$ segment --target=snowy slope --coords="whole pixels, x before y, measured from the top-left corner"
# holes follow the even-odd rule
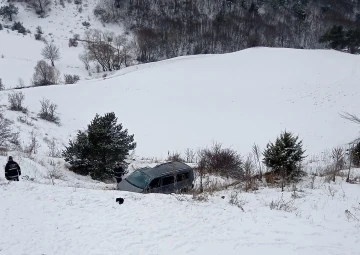
[[[265,188],[255,193],[239,193],[237,196],[244,211],[234,205],[229,204],[230,199],[235,193],[226,192],[210,196],[207,202],[195,202],[191,196],[178,197],[170,195],[142,195],[123,192],[72,188],[34,184],[30,182],[23,182],[7,184],[0,181],[1,194],[0,199],[0,254],[8,255],[29,254],[75,254],[79,255],[106,254],[206,254],[210,255],[219,254],[268,254],[286,255],[290,254],[305,255],[311,254],[324,255],[352,255],[359,254],[360,232],[360,186],[347,184],[340,180],[333,184],[324,183],[322,179],[316,179],[315,190],[307,189],[306,181],[298,187],[297,197],[294,201],[289,190],[282,195],[278,190]],[[271,209],[269,205],[282,199],[288,204],[287,211]],[[125,203],[121,205],[115,204],[115,197],[125,197]]]
[[[58,104],[61,115],[61,127],[39,121],[38,132],[49,133],[59,140],[59,145],[66,144],[71,135],[75,135],[76,130],[85,128],[97,112],[101,114],[114,110],[122,124],[134,135],[138,144],[137,155],[145,157],[166,157],[168,151],[182,151],[186,148],[196,148],[210,145],[215,140],[233,148],[244,154],[249,152],[254,142],[264,148],[267,142],[274,139],[283,130],[289,130],[300,136],[309,155],[319,153],[334,146],[345,144],[358,135],[358,127],[341,118],[338,114],[344,111],[355,113],[360,104],[358,98],[360,90],[358,85],[360,72],[358,56],[331,51],[313,51],[282,49],[255,48],[229,54],[188,57],[183,57],[155,63],[126,68],[105,79],[97,79],[81,82],[75,85],[65,85],[26,89],[22,90],[26,97],[25,104],[36,114],[40,107],[39,101],[44,97]],[[7,105],[7,91],[0,94],[0,103]]]
[[[90,23],[90,28],[105,30],[114,32],[118,34],[124,33],[121,24],[103,24],[93,15],[93,10],[98,2],[97,0],[83,0],[82,4],[78,5],[64,1],[66,8],[63,8],[57,0],[51,6],[51,10],[45,18],[39,18],[32,10],[28,8],[25,2],[15,4],[19,9],[19,13],[13,17],[13,21],[20,22],[32,33],[25,35],[6,29],[0,31],[0,76],[7,88],[12,88],[18,85],[18,78],[23,79],[26,86],[30,85],[36,62],[44,58],[41,55],[41,51],[44,46],[44,42],[35,40],[36,27],[41,26],[44,33],[43,37],[49,42],[53,43],[60,48],[61,59],[55,62],[56,67],[60,70],[61,74],[75,74],[80,75],[81,79],[89,78],[89,73],[85,69],[82,62],[78,59],[78,55],[84,50],[80,42],[78,47],[68,47],[68,39],[73,37],[74,34],[78,34],[82,37],[86,28],[81,24],[85,21]],[[0,24],[12,26],[13,22],[0,18]],[[0,0],[0,6],[8,2],[5,0]],[[82,11],[79,12],[80,7]]]

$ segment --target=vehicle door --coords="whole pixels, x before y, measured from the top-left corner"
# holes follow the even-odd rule
[[[160,193],[162,192],[161,185],[161,178],[156,178],[152,180],[149,184],[146,190],[148,194],[149,193]]]
[[[162,182],[161,181],[162,186],[161,188],[163,193],[168,194],[175,192],[175,176],[173,175],[167,175],[161,178]]]

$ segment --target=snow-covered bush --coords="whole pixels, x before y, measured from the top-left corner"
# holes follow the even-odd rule
[[[18,33],[21,33],[25,35],[27,34],[27,30],[26,29],[21,22],[14,22],[14,23],[11,29],[14,31],[18,31]]]
[[[10,120],[6,119],[2,113],[0,111],[0,146],[6,146],[10,143],[13,143],[13,141],[18,140],[13,138],[17,138],[17,133],[14,133],[12,127],[11,128],[12,123]]]
[[[199,163],[204,169],[206,173],[217,174],[229,178],[229,177],[237,179],[241,179],[244,177],[243,164],[242,158],[240,154],[234,150],[229,148],[222,148],[222,144],[216,143],[209,149],[204,149],[199,152]]]
[[[21,92],[17,92],[19,93],[12,93],[8,95],[8,101],[10,105],[10,110],[16,111],[20,111],[24,113],[28,112],[27,111],[27,108],[23,106],[24,101],[25,99],[25,95]]]
[[[65,84],[73,84],[77,83],[80,79],[81,78],[77,75],[65,74],[64,76],[64,80]]]
[[[55,68],[47,64],[44,60],[40,60],[35,67],[35,73],[34,73],[32,82],[34,86],[40,86],[53,85],[58,83],[59,82],[60,72]]]
[[[58,114],[56,111],[58,107],[58,105],[51,102],[50,101],[49,99],[44,99],[40,101],[41,105],[41,108],[39,113],[38,114],[39,117],[44,120],[58,124],[60,123],[60,119]]]

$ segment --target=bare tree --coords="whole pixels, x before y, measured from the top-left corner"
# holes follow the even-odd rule
[[[78,56],[80,60],[84,63],[85,67],[86,70],[90,70],[90,62],[91,60],[89,54],[85,53],[81,54],[78,55],[80,56]]]
[[[34,86],[40,86],[53,85],[58,83],[59,81],[60,73],[56,68],[49,65],[43,60],[40,60],[35,67],[35,73],[34,73],[32,82]]]
[[[29,0],[28,2],[29,6],[33,8],[37,14],[42,15],[43,15],[47,12],[49,5],[50,7],[51,1],[52,0]]]
[[[243,166],[244,170],[245,178],[245,191],[247,191],[253,188],[253,181],[254,183],[252,176],[254,172],[254,164],[253,155],[251,154],[249,154],[246,159]]]
[[[187,163],[194,163],[195,161],[196,154],[195,151],[189,148],[188,147],[185,151],[185,158]]]
[[[259,168],[259,179],[261,182],[262,178],[262,167],[260,158],[261,156],[261,152],[259,146],[256,144],[254,144],[252,148],[252,151],[256,161],[257,161]]]
[[[360,124],[360,118],[354,114],[353,114],[346,112],[342,114],[339,115],[343,118],[352,122],[356,124]]]
[[[341,147],[337,147],[332,149],[332,157],[334,162],[333,177],[333,182],[335,182],[336,174],[343,168],[345,163],[344,159],[345,153],[344,149]]]
[[[60,56],[59,47],[58,47],[51,43],[49,44],[47,43],[42,51],[42,56],[46,59],[50,60],[51,61],[51,65],[54,67],[54,61],[59,60],[60,58]]]

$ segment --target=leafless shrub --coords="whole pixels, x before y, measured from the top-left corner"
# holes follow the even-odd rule
[[[0,112],[0,146],[7,146],[9,142],[10,143],[13,143],[14,140],[13,140],[17,133],[12,132],[12,126],[11,128],[12,122],[4,117],[3,113]]]
[[[44,16],[48,10],[51,3],[51,1],[49,0],[29,0],[27,1],[29,5],[29,6],[35,10],[36,14],[40,15],[41,17],[45,17]]]
[[[296,210],[297,209],[294,205],[294,201],[296,201],[293,199],[289,201],[285,201],[283,198],[283,196],[282,195],[279,199],[274,201],[273,199],[270,204],[270,206],[269,204],[271,210],[279,210],[287,212],[292,212]]]
[[[73,84],[77,83],[80,79],[81,78],[77,75],[65,74],[64,76],[64,80],[65,84]]]
[[[48,148],[48,156],[50,157],[59,158],[61,155],[61,150],[57,148],[56,140],[53,138],[52,140],[46,139],[46,140],[44,139],[47,144]]]
[[[359,221],[360,221],[355,215],[348,210],[345,210],[345,214],[347,218],[348,221],[352,220]]]
[[[335,182],[336,175],[340,170],[344,168],[345,162],[344,156],[345,158],[345,152],[343,148],[341,147],[335,147],[337,148],[333,148],[332,153],[332,157],[334,161],[333,178],[333,180],[331,181]]]
[[[238,207],[244,212],[245,212],[243,207],[246,203],[245,201],[240,198],[239,197],[239,192],[232,192],[230,195],[229,205],[230,204]]]
[[[10,105],[10,110],[16,111],[20,111],[24,113],[27,113],[27,108],[23,106],[23,103],[25,99],[25,95],[21,92],[15,93],[17,92],[15,92],[8,95],[8,101]]]
[[[185,151],[185,159],[187,163],[195,163],[196,153],[195,151],[189,148],[188,147]]]
[[[241,179],[244,177],[243,164],[241,156],[234,150],[229,148],[223,149],[221,144],[215,143],[211,149],[204,149],[199,152],[199,162],[207,173],[216,174],[229,178],[229,177],[237,179]]]
[[[80,60],[84,63],[85,69],[88,70],[90,69],[90,62],[91,60],[89,55],[85,53],[81,54],[78,55],[80,56],[78,56]]]
[[[48,177],[51,181],[53,186],[54,184],[55,186],[55,182],[54,180],[58,179],[62,179],[63,177],[63,175],[61,171],[61,167],[59,162],[55,163],[55,161],[51,160],[49,163],[51,167],[52,168],[48,169]]]
[[[258,165],[258,169],[259,175],[258,175],[260,182],[262,179],[262,169],[261,156],[262,154],[260,148],[257,144],[254,144],[252,148],[252,151],[256,161]]]
[[[7,156],[8,154],[8,149],[5,147],[0,147],[0,156]]]
[[[179,152],[175,152],[171,153],[169,151],[167,161],[175,161],[180,162],[184,162],[186,161],[182,158],[180,153]]]
[[[77,47],[78,45],[78,41],[80,38],[79,34],[75,34],[74,33],[73,38],[69,38],[69,47]]]
[[[334,190],[329,184],[328,188],[329,194],[332,198],[333,199],[334,199],[336,192],[335,188]]]
[[[316,179],[316,175],[314,174],[311,175],[310,185],[310,189],[314,189],[314,184]]]
[[[34,130],[32,130],[30,134],[30,142],[28,146],[26,146],[24,152],[28,154],[36,154],[39,148],[40,148],[40,144],[37,138],[37,132]]]
[[[20,122],[29,126],[33,126],[33,124],[31,120],[31,119],[28,118],[28,116],[18,116],[17,120]]]
[[[201,202],[207,202],[208,200],[208,195],[205,193],[201,194],[193,194],[192,198],[194,201]]]
[[[247,191],[256,189],[255,185],[255,181],[253,177],[252,179],[254,173],[255,165],[251,154],[250,153],[247,157],[247,158],[243,165],[244,172],[245,186],[245,191]]]
[[[58,124],[60,123],[60,119],[57,112],[56,111],[58,106],[56,105],[58,104],[51,103],[49,99],[42,99],[44,100],[40,101],[41,105],[41,107],[40,111],[38,115],[41,119]]]

